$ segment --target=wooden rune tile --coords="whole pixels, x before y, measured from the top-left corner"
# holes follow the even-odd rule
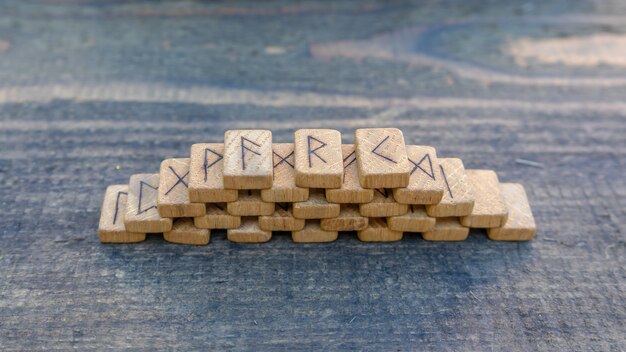
[[[227,239],[233,242],[246,243],[259,243],[266,242],[270,240],[272,236],[272,232],[263,230],[259,227],[258,218],[252,217],[247,217],[242,219],[242,223],[240,227],[235,229],[227,229]]]
[[[356,159],[356,152],[353,144],[344,144],[342,147],[342,153],[344,170],[344,174],[342,186],[340,188],[332,189],[326,189],[325,192],[327,200],[332,203],[354,203],[358,204],[371,202],[374,196],[374,191],[371,189],[364,189],[360,184]]]
[[[438,204],[426,205],[426,210],[429,216],[436,217],[456,217],[465,216],[471,214],[474,204],[474,197],[471,184],[467,178],[463,163],[459,158],[439,158],[439,168],[441,172],[444,183],[444,195]]]
[[[219,203],[237,201],[238,191],[234,189],[225,189],[223,176],[224,156],[224,144],[220,143],[201,143],[191,145],[190,160],[189,193],[190,201],[196,203]]]
[[[126,230],[124,222],[128,191],[128,185],[112,185],[107,187],[103,201],[99,225],[98,233],[100,241],[104,243],[131,243],[144,241],[146,237],[145,233],[130,232]]]
[[[173,218],[202,216],[206,211],[204,203],[194,203],[190,202],[188,186],[189,176],[189,158],[174,158],[172,159],[166,159],[161,163],[157,204],[157,208],[160,216]]]
[[[409,205],[409,212],[406,214],[387,218],[387,222],[389,229],[396,231],[409,232],[425,232],[430,230],[435,226],[436,218],[428,216],[423,205]]]
[[[293,203],[293,211],[292,209],[293,216],[299,219],[314,219],[333,218],[338,216],[340,212],[340,204],[329,203],[326,199],[323,190],[317,189],[311,189],[310,192],[309,199],[303,202]]]
[[[438,218],[434,227],[430,230],[422,233],[423,240],[434,241],[463,241],[469,236],[469,228],[462,226],[458,218],[454,217],[449,217],[447,218]]]
[[[320,220],[307,220],[305,226],[302,230],[292,232],[292,241],[299,243],[306,243],[327,242],[331,242],[337,240],[338,236],[338,231],[325,231],[320,228]]]
[[[307,200],[309,195],[309,189],[296,186],[295,173],[295,155],[293,143],[273,143],[273,183],[271,188],[261,190],[261,197],[264,202],[299,202]]]
[[[508,210],[508,218],[506,222],[502,227],[496,228],[492,228],[487,230],[488,237],[493,240],[504,241],[524,241],[532,239],[536,232],[536,225],[526,193],[523,186],[517,183],[504,183],[500,184],[501,194]]]
[[[500,190],[500,185],[497,174],[492,170],[466,170],[466,174],[469,181],[472,186],[472,189],[475,200],[471,214],[460,218],[461,225],[472,228],[489,228],[500,227],[504,225],[508,216],[508,210],[502,198]]]
[[[320,228],[325,231],[357,231],[365,229],[368,225],[368,218],[362,216],[359,212],[358,206],[354,204],[341,205],[341,210],[339,216],[320,220]]]
[[[259,190],[248,190],[246,191],[240,191],[237,201],[233,202],[227,203],[227,210],[229,214],[239,216],[252,216],[271,215],[274,213],[275,203],[264,202],[261,198]]]
[[[388,242],[397,241],[401,240],[403,236],[403,232],[399,231],[395,231],[388,228],[385,218],[370,218],[368,227],[362,230],[357,232],[358,239],[365,242]]]
[[[164,218],[159,215],[157,208],[157,203],[159,180],[159,174],[136,174],[130,176],[125,218],[125,224],[127,231],[133,232],[150,233],[160,233],[168,231],[172,228],[172,218]]]
[[[397,202],[405,204],[436,204],[440,202],[443,196],[444,190],[443,181],[435,148],[427,146],[406,145],[408,159],[411,165],[409,183],[407,187],[393,189],[394,198]]]
[[[259,227],[266,231],[295,231],[302,230],[305,225],[305,220],[296,218],[292,215],[290,203],[276,203],[275,211],[273,215],[267,216],[259,216]]]
[[[210,230],[195,227],[192,219],[190,218],[175,219],[172,229],[170,231],[164,232],[163,236],[166,241],[179,244],[202,245],[208,244],[210,239]]]
[[[403,215],[407,213],[409,208],[408,204],[401,204],[396,202],[391,191],[387,189],[374,189],[374,197],[372,201],[368,203],[360,204],[359,207],[361,215],[367,217],[387,217]]]
[[[224,156],[223,176],[225,189],[264,189],[271,188],[273,180],[272,149],[272,135],[271,131],[265,130],[230,130],[225,132],[224,143],[225,147]]]
[[[406,187],[409,183],[409,175],[411,168],[407,155],[403,134],[399,129],[393,128],[368,128],[355,130],[355,143],[360,183],[363,188],[391,188]]]
[[[226,203],[210,203],[206,205],[206,213],[202,216],[194,218],[194,225],[199,228],[212,229],[229,229],[238,228],[241,224],[241,217],[229,214],[226,210]]]
[[[339,131],[327,129],[301,129],[296,131],[294,135],[295,151],[295,166],[296,184],[301,187],[312,188],[337,188],[341,187],[343,180],[343,166],[341,144],[341,134]]]

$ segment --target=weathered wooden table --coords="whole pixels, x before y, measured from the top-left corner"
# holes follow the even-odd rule
[[[176,349],[181,350],[480,350],[626,350],[626,167],[626,9],[621,1],[480,1],[411,3],[407,2],[318,2],[226,3],[93,1],[9,1],[0,3],[0,347],[4,350]],[[171,245],[156,236],[136,245],[101,245],[95,235],[105,185],[126,182],[132,173],[156,172],[162,158],[188,155],[191,143],[221,141],[225,129],[264,128],[273,130],[276,141],[290,141],[294,130],[305,126],[340,129],[349,143],[355,127],[394,126],[404,130],[407,142],[437,146],[440,155],[461,157],[469,168],[497,169],[502,180],[525,183],[539,228],[536,239],[527,243],[500,243],[487,240],[483,231],[475,231],[462,243],[431,243],[410,234],[403,242],[386,244],[360,243],[354,234],[344,234],[336,244],[294,245],[286,234],[261,245],[239,245],[226,241],[224,232],[216,232],[207,247]]]

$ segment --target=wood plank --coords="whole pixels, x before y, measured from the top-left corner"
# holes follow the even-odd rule
[[[387,217],[404,215],[408,212],[409,206],[406,204],[401,204],[395,201],[392,191],[387,189],[376,189],[374,192],[374,196],[371,202],[359,205],[360,212],[362,216],[371,217]]]
[[[294,132],[295,156],[295,162],[296,184],[301,187],[314,188],[337,188],[341,187],[343,180],[343,165],[341,145],[342,145],[341,134],[339,131],[327,129],[301,129]]]
[[[344,172],[343,182],[340,188],[332,189],[326,189],[325,192],[327,200],[332,203],[357,203],[355,204],[371,202],[374,196],[374,191],[371,189],[365,189],[360,184],[354,144],[344,144],[342,147],[342,153]]]
[[[422,233],[423,240],[434,241],[462,241],[466,239],[469,234],[469,228],[462,226],[458,218],[454,217],[450,217],[446,218],[438,218],[434,227],[430,230]]]
[[[439,158],[440,169],[444,183],[444,195],[440,203],[433,205],[426,205],[426,210],[429,216],[436,217],[457,217],[470,215],[474,205],[474,197],[472,189],[467,177],[463,163],[459,158]]]
[[[199,143],[191,145],[190,158],[189,195],[191,202],[200,203],[219,203],[237,201],[238,190],[224,188],[223,170],[224,164],[224,143]]]
[[[321,229],[320,224],[320,220],[307,220],[305,226],[302,230],[292,232],[292,238],[293,242],[300,243],[309,243],[332,242],[338,239],[338,231],[326,231]]]
[[[436,218],[427,215],[424,205],[410,205],[408,213],[403,215],[390,217],[387,218],[388,227],[392,230],[406,232],[425,232],[430,230],[435,226]]]
[[[275,208],[275,203],[264,202],[261,198],[259,190],[248,190],[246,191],[239,191],[238,200],[234,202],[227,203],[227,210],[229,214],[237,216],[250,216],[273,215]]]
[[[194,218],[194,225],[199,228],[214,229],[229,229],[238,228],[241,224],[241,217],[229,214],[226,210],[227,205],[224,203],[210,203],[206,205],[206,213],[202,216]]]
[[[225,150],[224,153],[224,168],[223,173],[224,183],[225,189],[266,189],[272,187],[273,178],[272,151],[272,132],[268,130],[230,130],[225,132],[224,139]]]
[[[358,239],[365,242],[391,242],[400,241],[403,236],[403,232],[399,231],[392,230],[387,226],[386,219],[382,218],[370,218],[369,221],[368,227],[362,230],[357,232]]]
[[[273,143],[273,181],[272,188],[261,190],[261,198],[266,202],[299,202],[307,200],[309,195],[309,189],[296,186],[295,171],[295,155],[293,143]]]
[[[325,231],[358,231],[364,229],[368,226],[368,218],[364,217],[360,214],[358,206],[354,204],[346,204],[341,206],[340,214],[336,217],[332,218],[328,218],[320,220],[320,228]]]
[[[227,239],[233,242],[244,243],[261,243],[266,242],[270,240],[272,236],[272,232],[263,230],[259,227],[258,218],[252,217],[246,217],[242,219],[242,223],[240,227],[233,229],[227,229]]]
[[[409,183],[406,187],[393,189],[394,198],[397,202],[405,204],[415,204],[419,205],[428,204],[436,204],[440,202],[443,196],[444,190],[444,185],[435,148],[428,146],[407,145],[406,149],[408,159],[411,165]]]
[[[133,232],[156,233],[162,233],[171,229],[173,223],[171,218],[164,218],[159,215],[157,208],[157,203],[159,180],[159,174],[135,174],[130,177],[125,217],[125,225],[127,230]]]
[[[509,214],[506,222],[502,227],[496,228],[491,228],[487,230],[488,237],[493,240],[502,241],[526,241],[532,239],[536,232],[536,225],[528,199],[523,185],[516,183],[501,183],[500,188],[502,197],[506,205]]]
[[[491,228],[503,226],[506,222],[508,215],[508,211],[500,192],[500,185],[497,174],[492,170],[466,170],[468,180],[472,186],[473,193],[475,200],[471,214],[460,218],[461,225],[472,228]]]
[[[164,232],[163,236],[166,241],[179,244],[200,245],[205,245],[209,243],[210,237],[210,231],[207,229],[197,228],[194,224],[193,218],[181,218],[175,220],[172,228],[170,231]]]
[[[366,128],[355,130],[355,144],[360,183],[363,188],[391,188],[406,187],[409,183],[409,175],[411,168],[407,155],[403,134],[399,129],[395,128]]]
[[[186,217],[194,217],[203,215],[206,212],[205,203],[194,203],[190,202],[188,185],[189,179],[189,168],[190,158],[173,158],[163,160],[160,167],[159,188],[157,202],[157,208],[160,216],[173,218]]]
[[[99,240],[104,243],[131,243],[144,241],[146,237],[145,233],[130,232],[126,230],[124,223],[128,191],[128,185],[110,185],[106,189],[101,209],[101,213],[99,222],[98,231]]]
[[[259,227],[264,230],[269,231],[295,231],[302,230],[305,225],[305,220],[295,218],[292,214],[290,203],[276,203],[275,212],[269,216],[259,216]]]
[[[326,199],[323,190],[319,189],[311,189],[308,201],[293,203],[293,216],[299,219],[316,219],[333,218],[338,216],[340,212],[340,204],[329,203]]]

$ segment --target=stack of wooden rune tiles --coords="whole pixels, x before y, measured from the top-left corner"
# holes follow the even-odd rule
[[[434,147],[406,145],[401,131],[393,128],[356,129],[353,144],[342,144],[341,132],[325,129],[304,129],[294,132],[294,143],[273,143],[271,131],[264,130],[232,130],[225,133],[224,143],[192,144],[189,158],[164,159],[159,173],[131,175],[129,185],[112,185],[106,190],[99,227],[99,237],[102,242],[123,243],[143,241],[148,233],[163,233],[165,240],[176,243],[203,245],[209,242],[211,229],[226,229],[228,240],[236,242],[267,242],[275,231],[290,231],[294,242],[327,242],[336,240],[340,231],[355,231],[361,241],[400,241],[405,232],[420,232],[425,240],[442,241],[458,241],[466,239],[470,228],[485,228],[491,240],[530,240],[535,234],[535,224],[523,186],[515,183],[500,183],[495,172],[490,170],[465,170],[462,160],[455,158],[438,158]]]

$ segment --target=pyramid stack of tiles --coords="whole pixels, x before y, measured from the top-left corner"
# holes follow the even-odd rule
[[[531,239],[535,233],[535,224],[523,185],[515,183],[501,183],[493,170],[466,170],[461,159],[438,157],[434,146],[406,145],[402,132],[394,128],[356,129],[353,144],[343,144],[340,131],[325,129],[302,129],[295,132],[293,142],[275,144],[270,130],[230,130],[225,133],[223,143],[201,143],[191,145],[190,156],[163,160],[158,173],[135,174],[130,177],[128,185],[112,185],[106,189],[99,227],[99,240],[108,243],[127,243],[144,241],[147,233],[162,233],[166,241],[183,244],[205,245],[210,242],[211,230],[226,229],[228,240],[235,242],[259,243],[269,241],[274,232],[290,232],[294,242],[328,242],[336,240],[340,232],[355,231],[360,241],[371,242],[400,241],[406,233],[421,233],[423,239],[431,241],[460,241],[467,238],[470,228],[484,228],[491,240],[520,241]]]

